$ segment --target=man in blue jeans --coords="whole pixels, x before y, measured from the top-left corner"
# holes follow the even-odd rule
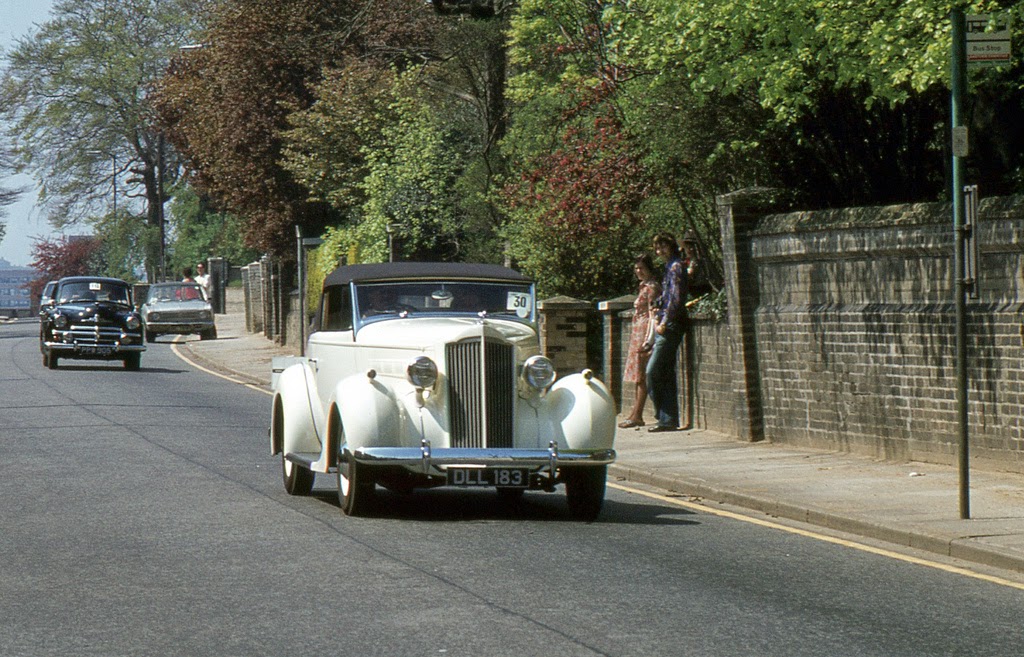
[[[655,338],[652,354],[646,368],[647,385],[649,396],[654,406],[657,424],[650,428],[649,433],[679,430],[679,397],[675,367],[679,348],[684,334],[686,318],[687,274],[686,267],[681,259],[678,244],[673,235],[663,232],[655,236],[653,243],[655,255],[666,263],[662,286],[662,293],[655,316]]]

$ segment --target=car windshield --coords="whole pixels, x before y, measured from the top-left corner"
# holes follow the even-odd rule
[[[58,303],[66,303],[104,301],[130,305],[130,291],[128,286],[121,283],[106,281],[75,281],[61,284],[58,294]]]
[[[205,293],[200,285],[193,283],[172,283],[154,285],[150,287],[147,299],[147,303],[162,302],[195,301],[205,301]]]
[[[365,283],[356,285],[356,307],[360,318],[364,321],[397,316],[434,315],[463,315],[499,317],[528,322],[534,322],[534,294],[532,285],[508,282],[431,282],[406,282]]]

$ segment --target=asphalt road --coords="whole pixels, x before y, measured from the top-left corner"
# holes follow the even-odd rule
[[[400,498],[381,491],[376,518],[347,518],[337,508],[334,480],[320,476],[312,497],[289,497],[282,488],[279,463],[268,451],[269,396],[193,369],[174,355],[165,339],[149,347],[139,372],[126,372],[118,363],[63,361],[56,372],[42,367],[35,322],[0,325],[0,656],[41,655],[341,655],[356,656],[825,655],[1018,655],[1024,642],[1022,591],[678,506],[611,488],[602,519],[589,525],[568,520],[563,494],[528,493],[520,504],[501,506],[492,492],[435,490]]]

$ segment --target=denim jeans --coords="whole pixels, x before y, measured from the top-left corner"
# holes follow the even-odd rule
[[[652,353],[646,369],[646,377],[649,396],[654,406],[657,425],[675,428],[679,426],[679,398],[676,371],[676,365],[679,349],[683,335],[683,328],[679,323],[670,322],[666,325],[664,333],[656,334]]]

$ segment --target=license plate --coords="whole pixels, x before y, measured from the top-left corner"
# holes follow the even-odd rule
[[[97,355],[106,356],[114,352],[111,347],[89,346],[79,347],[79,352],[85,355]]]
[[[447,471],[447,483],[452,486],[475,487],[494,487],[525,488],[529,487],[529,470],[524,468],[457,468],[449,467]]]

